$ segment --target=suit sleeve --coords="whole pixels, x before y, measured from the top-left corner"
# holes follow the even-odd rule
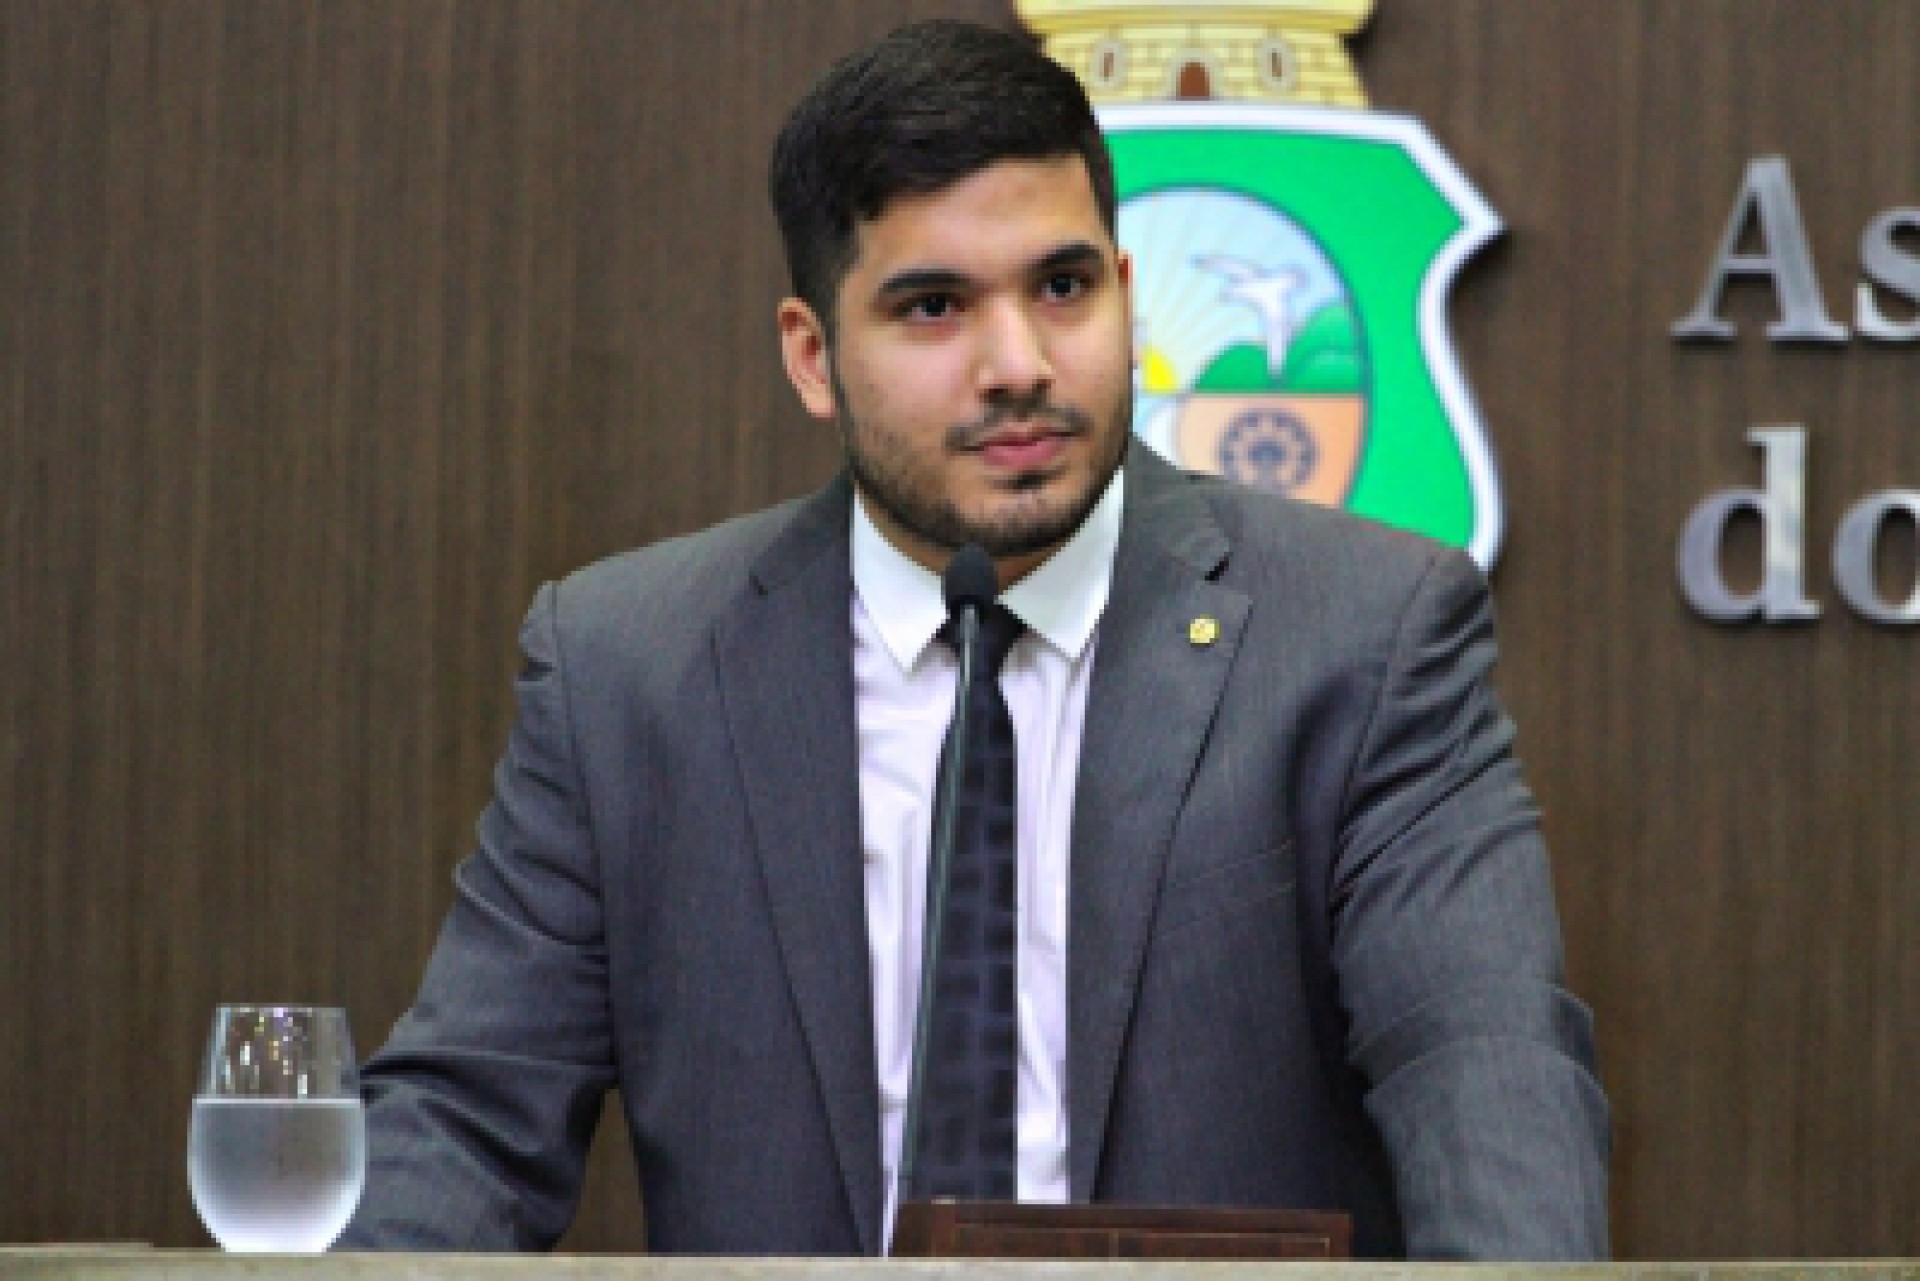
[[[1369,1084],[1365,1104],[1389,1152],[1410,1257],[1429,1259],[1557,1260],[1606,1258],[1609,1110],[1595,1074],[1590,1014],[1564,987],[1560,933],[1538,813],[1512,752],[1513,729],[1488,683],[1496,652],[1486,585],[1467,559],[1449,551],[1434,561],[1404,610],[1345,798],[1333,893],[1333,957],[1349,1022],[1348,1056]]]
[[[478,849],[455,871],[455,896],[415,1003],[362,1073],[368,1116],[368,1175],[360,1207],[337,1249],[548,1249],[567,1227],[575,1210],[586,1150],[613,1074],[598,869],[569,716],[566,675],[556,622],[556,589],[550,584],[539,592],[523,627],[517,722],[496,773],[494,798],[478,824]]]

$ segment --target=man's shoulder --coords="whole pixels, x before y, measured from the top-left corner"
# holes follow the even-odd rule
[[[693,533],[673,537],[603,558],[575,570],[552,585],[555,613],[562,631],[623,634],[639,627],[653,633],[706,629],[717,617],[754,590],[754,572],[802,517],[819,518],[822,496],[818,493],[730,519]]]
[[[1474,582],[1481,577],[1469,558],[1457,548],[1361,515],[1261,491],[1210,475],[1183,473],[1182,480],[1215,511],[1232,549],[1227,577],[1245,582],[1280,580],[1297,589],[1301,584],[1319,584],[1342,595],[1402,595],[1436,572]]]

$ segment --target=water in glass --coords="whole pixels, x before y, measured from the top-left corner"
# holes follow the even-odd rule
[[[223,1248],[231,1251],[318,1252],[327,1248],[350,1220],[361,1192],[365,1168],[365,1124],[344,1012],[313,1007],[221,1007],[216,1016],[200,1089],[194,1098],[188,1160],[191,1192],[203,1222]]]

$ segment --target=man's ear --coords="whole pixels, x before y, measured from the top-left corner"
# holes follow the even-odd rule
[[[831,358],[825,326],[810,306],[796,296],[781,301],[777,311],[777,322],[785,371],[807,413],[823,421],[833,421],[838,416],[831,369]]]

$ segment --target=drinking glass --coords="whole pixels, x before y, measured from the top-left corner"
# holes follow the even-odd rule
[[[202,1221],[223,1249],[238,1252],[318,1253],[325,1250],[349,1222],[361,1193],[365,1172],[365,1127],[357,1071],[345,1011],[333,1008],[287,1005],[218,1006],[192,1111],[188,1164],[192,1196]]]

